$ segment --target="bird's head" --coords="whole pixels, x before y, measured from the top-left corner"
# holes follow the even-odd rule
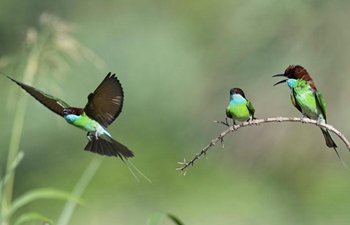
[[[245,95],[242,89],[238,88],[234,88],[230,89],[230,96],[232,96],[234,94],[238,94],[242,96],[244,99],[245,97]]]
[[[83,114],[84,112],[85,111],[81,108],[68,107],[70,108],[65,108],[64,107],[63,112],[65,116],[68,115],[74,115],[78,116]]]
[[[301,79],[306,81],[307,82],[311,82],[313,81],[311,77],[309,75],[306,69],[299,65],[291,65],[285,70],[284,74],[279,74],[272,76],[275,77],[286,77],[287,79],[282,80],[274,84],[274,86],[283,83],[288,81],[286,80],[292,79],[296,80]]]

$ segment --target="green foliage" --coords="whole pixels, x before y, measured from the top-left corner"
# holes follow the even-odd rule
[[[62,191],[49,188],[40,188],[42,189],[31,190],[14,200],[10,206],[7,211],[8,212],[3,215],[3,219],[6,220],[10,218],[19,208],[35,200],[42,199],[56,199],[69,200],[73,200],[81,203],[77,198],[69,193]]]
[[[40,189],[32,190],[25,193],[17,198],[11,203],[6,205],[6,209],[4,204],[0,204],[0,224],[7,224],[13,214],[20,208],[36,200],[43,199],[58,199],[74,201],[74,202],[81,203],[81,200],[69,193],[58,190],[47,188],[42,188]],[[23,153],[19,152],[12,165],[8,169],[4,177],[0,181],[0,200],[3,200],[2,196],[4,196],[4,185],[5,187],[10,176],[14,173],[16,168],[22,159],[23,157]],[[17,225],[30,221],[34,220],[51,221],[51,220],[44,216],[40,214],[36,213],[27,213],[21,215],[14,224]]]
[[[15,225],[19,225],[32,221],[38,221],[47,222],[51,224],[52,224],[52,220],[49,218],[37,213],[27,213],[20,216],[19,217],[14,224]]]
[[[102,158],[97,158],[96,156],[90,163],[83,174],[72,192],[72,195],[76,197],[81,198],[80,197],[86,188],[88,184],[97,171],[100,166],[102,162]],[[67,225],[75,209],[76,205],[77,202],[72,199],[72,200],[68,201],[65,206],[60,216],[56,225]]]

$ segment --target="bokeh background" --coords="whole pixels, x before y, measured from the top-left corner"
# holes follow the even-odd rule
[[[102,164],[82,195],[86,204],[77,206],[70,223],[75,225],[98,224],[146,224],[149,217],[157,211],[169,212],[177,216],[186,224],[319,224],[350,224],[350,174],[342,165],[332,149],[328,149],[318,127],[297,123],[277,123],[248,127],[226,136],[224,150],[218,144],[208,151],[208,161],[203,156],[183,177],[175,170],[178,161],[191,158],[226,128],[212,121],[224,119],[230,87],[241,87],[255,107],[257,117],[301,116],[290,101],[287,85],[271,86],[280,79],[270,76],[283,72],[289,64],[301,64],[308,70],[327,102],[328,121],[350,139],[349,108],[349,62],[350,58],[349,1],[279,1],[207,0],[203,1],[163,0],[115,0],[85,1],[1,0],[0,7],[0,65],[4,73],[63,99],[73,106],[85,106],[87,94],[94,90],[108,72],[116,72],[125,91],[125,102],[122,115],[108,128],[112,135],[135,152],[136,156],[132,161],[153,183],[142,180],[138,183],[118,158],[104,158]],[[85,133],[69,125],[28,96],[19,148],[25,155],[16,172],[14,198],[34,188],[51,187],[70,192],[92,159],[99,156],[82,151],[86,144]],[[4,76],[0,78],[0,128],[0,170],[5,171],[17,104],[26,93]],[[40,212],[56,221],[66,202],[57,200],[38,200],[20,209],[13,218],[29,211]],[[47,51],[49,56],[40,55],[37,71],[31,79],[23,78],[31,50],[40,43],[50,42],[52,32],[58,32],[60,44],[54,43]],[[45,27],[45,19],[51,15],[69,23],[53,31]],[[345,162],[350,165],[349,153],[342,141],[333,135]],[[160,224],[174,224],[165,218]]]

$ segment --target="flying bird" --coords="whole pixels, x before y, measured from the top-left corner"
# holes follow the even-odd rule
[[[106,129],[119,115],[121,113],[123,105],[124,95],[122,86],[115,74],[108,73],[104,79],[94,92],[89,94],[87,98],[88,101],[84,108],[72,107],[65,102],[40,90],[18,81],[8,76],[7,77],[18,85],[38,101],[53,112],[62,117],[69,123],[87,132],[88,143],[85,148],[86,151],[90,151],[102,155],[120,157],[124,162],[124,159],[134,156],[133,152],[127,147],[112,138],[110,134]]]
[[[256,119],[254,116],[255,110],[251,102],[247,100],[244,93],[242,89],[238,88],[232,88],[231,90],[230,88],[230,93],[229,104],[226,109],[226,116],[234,121],[233,122],[233,126],[237,125],[236,124],[236,120],[241,121],[247,121],[251,122],[252,119]],[[228,126],[227,118],[226,119],[226,123]]]

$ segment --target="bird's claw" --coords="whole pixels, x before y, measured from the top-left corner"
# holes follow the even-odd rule
[[[248,122],[249,126],[252,126],[253,124],[251,119],[249,119]]]
[[[319,126],[320,126],[321,122],[322,122],[320,118],[318,118],[317,122],[316,120],[316,125]]]
[[[302,123],[306,123],[305,116],[303,114],[300,118],[301,122]]]
[[[259,123],[255,120],[253,120],[252,123],[257,126],[259,125],[260,127],[260,123]]]
[[[88,132],[86,136],[89,141],[92,141],[95,136],[95,139],[98,140],[98,137],[96,132],[95,134],[91,132]]]
[[[256,125],[260,125],[256,120],[258,119],[256,118],[251,118],[248,120],[247,121],[250,126],[254,125],[258,126]]]
[[[86,135],[86,137],[90,142],[91,140],[91,133],[89,131]]]

